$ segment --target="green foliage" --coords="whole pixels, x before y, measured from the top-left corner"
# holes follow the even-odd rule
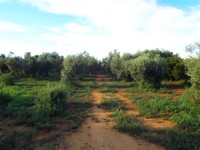
[[[142,137],[151,142],[155,142],[154,143],[163,145],[166,149],[175,150],[191,150],[189,149],[198,150],[200,146],[199,140],[200,140],[199,136],[200,138],[199,134],[193,133],[189,133],[175,129],[164,129],[162,130],[158,130],[151,133],[150,130],[144,134],[143,133]]]
[[[103,102],[98,106],[101,108],[108,110],[113,110],[119,108],[122,102],[121,101],[119,98],[106,98],[108,99],[104,99]]]
[[[0,76],[0,83],[4,85],[14,85],[15,83],[13,76],[9,73],[5,74],[4,74]]]
[[[140,56],[133,60],[132,59],[130,63],[129,70],[130,72],[132,77],[137,84],[141,87],[159,87],[161,82],[164,71],[163,60],[159,55],[146,54],[141,56]]]
[[[60,115],[64,114],[65,107],[66,97],[67,96],[66,89],[65,89],[66,87],[62,86],[64,87],[60,86],[57,86],[50,90],[50,98],[52,107],[55,108],[55,113],[60,114]]]
[[[40,128],[49,128],[50,123],[51,119],[50,120],[50,115],[53,113],[54,109],[51,104],[50,97],[48,93],[45,93],[41,94],[37,100],[36,100],[34,108],[34,112],[33,116],[36,127],[37,125]]]
[[[0,108],[6,106],[7,106],[7,105],[12,99],[9,94],[8,94],[1,92],[0,93]]]
[[[168,57],[165,59],[165,78],[168,80],[182,80],[187,79],[186,72],[186,67],[184,63],[183,58],[182,60],[179,56],[175,55],[174,56]]]
[[[6,64],[8,68],[11,73],[11,74],[15,75],[19,75],[23,74],[23,68],[24,60],[20,57],[16,57],[18,56],[14,57],[10,57],[6,59]]]
[[[106,86],[101,87],[99,90],[101,93],[108,93],[108,92],[112,93],[116,93],[117,91],[117,89],[115,88],[110,87]]]
[[[167,141],[166,139],[164,142],[162,141],[159,142],[161,143],[167,147],[167,149],[178,150],[189,150],[191,149],[198,150],[200,146],[199,142],[200,138],[199,138],[200,136],[197,134],[193,133],[191,134],[180,131],[178,131],[170,129],[165,129],[167,130],[163,130],[160,134],[166,137]]]
[[[200,113],[200,109],[199,105],[193,104],[190,100],[192,96],[191,89],[187,90],[186,90],[185,94],[182,96],[180,100],[176,100],[176,101],[165,98],[159,99],[152,101],[147,101],[143,100],[141,101],[137,101],[139,112],[141,116],[157,118],[155,117],[164,117],[165,119],[169,119],[173,121],[177,124],[177,126],[183,129],[185,129],[189,131],[195,132],[200,130],[200,117],[199,119]]]
[[[97,60],[90,56],[86,53],[81,53],[83,54],[76,55],[72,55],[68,56],[64,59],[62,73],[61,71],[62,81],[74,84],[76,84],[77,80],[79,80],[83,79],[84,75],[85,75],[96,72],[95,71],[95,66],[97,70],[99,68]]]
[[[145,127],[140,123],[138,119],[130,115],[126,115],[120,110],[116,110],[113,116],[113,117],[116,122],[115,128],[116,128],[120,131],[128,133],[132,135],[140,135],[142,133],[146,131]]]
[[[192,92],[193,94],[192,101],[196,103],[196,104],[200,104],[200,58],[191,58],[186,60],[186,65],[188,70],[187,73],[190,78],[190,81],[192,85]]]
[[[120,57],[120,53],[115,50],[113,53],[112,59],[110,65],[111,70],[112,74],[116,76],[118,78],[116,79],[121,79],[122,77],[122,62]]]
[[[179,106],[179,102],[177,101],[172,101],[171,99],[167,98],[162,98],[164,99],[160,99],[153,101],[147,102],[149,101],[139,101],[137,102],[138,106],[138,108],[140,115],[147,117],[154,117],[152,118],[161,117],[168,117],[172,115],[171,113],[173,113],[177,111],[178,111],[177,108]]]
[[[9,70],[6,64],[6,59],[7,59],[5,55],[3,54],[1,54],[0,57],[0,74],[3,73],[5,73],[9,71]]]
[[[24,58],[16,56],[14,57],[11,55],[10,54],[7,58],[5,55],[1,55],[0,58],[0,72],[3,73],[9,72],[13,75],[20,77],[29,77],[34,78],[37,76],[49,76],[50,71],[52,73],[60,73],[60,71],[62,67],[63,57],[58,55],[56,52],[50,53],[44,53],[40,55],[31,56],[31,53],[27,52],[24,57]]]
[[[79,77],[77,73],[76,74],[78,67],[78,65],[81,65],[77,63],[79,62],[78,61],[76,57],[77,56],[69,56],[65,58],[63,64],[62,76],[62,80],[66,82],[72,82],[76,80],[78,80]]]

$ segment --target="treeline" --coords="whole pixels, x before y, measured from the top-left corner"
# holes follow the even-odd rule
[[[104,70],[101,64],[101,62],[96,59],[88,54],[87,52],[83,52],[83,53],[76,55],[70,55],[65,58],[63,64],[63,68],[61,72],[61,80],[68,83],[75,83],[79,80],[83,79],[84,76],[87,75],[96,73],[101,72]]]
[[[7,57],[3,54],[0,55],[0,73],[10,73],[14,76],[23,77],[27,77],[34,78],[38,76],[49,76],[49,73],[53,73],[54,72],[59,74],[62,68],[62,65],[64,58],[63,56],[59,56],[59,54],[55,52],[51,53],[44,53],[40,55],[31,56],[31,53],[27,52],[24,56],[24,58],[17,56],[12,56],[12,54],[9,54]]]
[[[34,78],[40,76],[49,76],[49,74],[56,73],[61,77],[61,81],[71,83],[75,83],[80,80],[86,75],[92,74],[100,72],[109,73],[116,77],[118,79],[129,81],[134,81],[138,86],[148,88],[159,88],[162,80],[180,81],[183,83],[191,83],[194,97],[194,101],[199,101],[200,93],[200,67],[199,63],[200,57],[199,52],[195,57],[191,57],[187,59],[183,59],[176,54],[166,50],[161,50],[158,49],[154,50],[150,50],[140,51],[134,54],[128,53],[124,53],[122,56],[117,50],[110,52],[108,56],[99,61],[95,58],[91,56],[86,52],[76,55],[70,55],[64,58],[64,57],[55,52],[51,53],[44,53],[40,55],[31,56],[31,53],[26,53],[24,58],[17,56],[13,57],[12,55],[6,56],[2,54],[0,56],[0,74],[9,73],[14,76],[27,77]],[[200,44],[196,43],[196,44],[188,46],[187,50],[191,52],[198,51],[200,48]],[[3,80],[7,78],[5,77]]]
[[[86,52],[76,55],[70,55],[65,58],[57,53],[56,52],[50,53],[44,53],[40,55],[31,56],[31,53],[27,52],[24,56],[25,57],[13,56],[10,53],[7,57],[3,54],[0,55],[0,75],[2,74],[9,73],[15,77],[19,77],[34,78],[44,76],[42,77],[47,77],[51,74],[56,73],[60,75],[61,73],[62,68],[63,70],[62,72],[63,80],[73,81],[81,79],[84,75],[91,74],[95,73],[97,71],[102,70],[102,68],[99,61],[93,57],[91,56]]]
[[[119,79],[123,79],[127,81],[133,81],[139,85],[139,86],[154,87],[159,87],[162,80],[177,80],[175,81],[181,80],[186,81],[188,80],[188,76],[186,74],[187,69],[185,65],[184,60],[176,54],[173,54],[173,53],[169,51],[153,50],[147,50],[140,52],[135,53],[137,54],[124,53],[123,55],[119,55],[121,54],[115,50],[115,51],[109,53],[109,56],[105,58],[102,60],[102,64],[106,71],[110,73]]]

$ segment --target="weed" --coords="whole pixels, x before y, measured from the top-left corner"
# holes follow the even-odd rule
[[[140,135],[141,133],[146,131],[145,127],[140,123],[138,119],[130,115],[126,115],[121,111],[123,110],[117,110],[116,112],[115,110],[113,117],[116,122],[115,128],[123,132],[129,133],[131,135]]]
[[[129,100],[130,98],[131,102],[136,103],[137,101],[144,100],[144,98],[142,97],[131,95],[130,97],[129,95]]]
[[[115,88],[111,88],[106,86],[102,86],[104,87],[101,87],[99,91],[103,93],[109,93],[107,92],[112,93],[116,93],[117,91],[117,89]]]
[[[55,108],[55,112],[54,110],[55,115],[62,115],[64,112],[65,106],[66,96],[67,94],[65,88],[60,86],[57,86],[50,90],[50,99],[52,107],[53,107]]]
[[[178,101],[172,101],[171,99],[167,98],[163,98],[158,100],[147,102],[149,101],[139,101],[137,102],[138,106],[138,108],[140,115],[147,117],[169,117],[170,113],[175,112],[177,111],[177,107],[179,103]]]
[[[122,103],[120,99],[118,98],[107,98],[106,100],[105,98],[101,104],[99,104],[99,107],[107,110],[112,110],[116,109],[120,107]]]

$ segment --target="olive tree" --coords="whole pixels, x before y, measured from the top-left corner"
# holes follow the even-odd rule
[[[183,59],[181,58],[177,55],[175,55],[165,58],[165,79],[170,80],[187,80],[188,76],[187,78],[186,71],[186,67]]]
[[[190,81],[192,85],[191,89],[193,98],[192,99],[193,102],[197,104],[200,104],[200,42],[198,43],[199,42],[192,44],[191,44],[188,46],[186,46],[186,51],[188,51],[192,53],[196,53],[196,56],[194,55],[189,58],[185,60],[187,68],[187,74],[190,78]]]
[[[111,60],[110,66],[112,74],[118,78],[116,79],[121,79],[122,75],[122,63],[120,55],[120,53],[115,50],[113,54],[113,56]]]
[[[130,60],[129,65],[129,70],[131,74],[131,76],[138,85],[142,87],[144,86],[147,87],[159,87],[163,76],[164,70],[164,65],[163,58],[158,55],[154,55],[150,53],[146,53],[134,59]]]
[[[79,79],[80,74],[78,72],[78,68],[80,67],[79,65],[77,56],[73,55],[71,55],[67,56],[64,60],[63,64],[63,68],[61,72],[62,80],[65,82],[69,82],[71,83]]]

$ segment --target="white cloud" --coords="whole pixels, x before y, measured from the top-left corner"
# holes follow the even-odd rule
[[[0,22],[0,32],[7,32],[7,31],[11,32],[9,31],[14,32],[25,32],[23,33],[30,31],[31,31],[31,29],[27,27],[19,25],[14,23],[4,22]]]
[[[66,48],[74,50],[87,50],[91,53],[95,53],[97,57],[106,56],[109,50],[117,49],[121,51],[129,51],[134,52],[139,49],[163,48],[168,49],[181,54],[181,56],[185,56],[184,47],[191,42],[199,40],[200,30],[200,10],[197,6],[186,11],[174,7],[160,6],[156,0],[64,0],[18,0],[21,2],[30,4],[44,11],[51,13],[71,15],[84,18],[86,23],[78,22],[67,23],[63,25],[51,28],[52,33],[44,34],[46,33],[41,34],[40,39],[53,42],[60,48]],[[101,32],[104,34],[96,34]]]

